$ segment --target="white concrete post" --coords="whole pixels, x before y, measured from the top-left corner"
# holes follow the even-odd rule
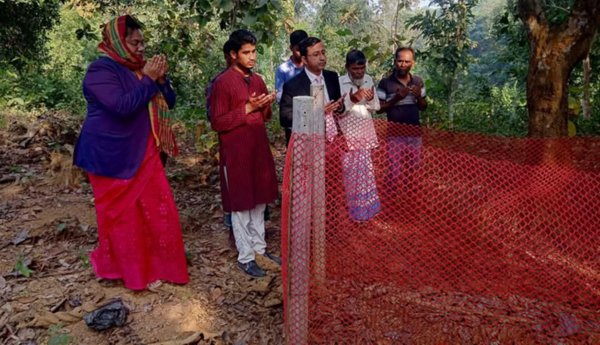
[[[311,271],[311,260],[314,264],[314,276],[319,283],[325,280],[325,131],[324,108],[324,85],[312,85],[311,96],[298,96],[293,98],[293,142],[288,154],[292,154],[291,165],[290,202],[288,240],[289,255],[288,260],[288,306],[286,344],[293,345],[308,344],[309,324],[309,295]]]

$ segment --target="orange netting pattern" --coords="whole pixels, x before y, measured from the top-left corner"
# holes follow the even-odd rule
[[[432,130],[374,120],[374,135],[360,136],[365,121],[356,121],[352,137],[339,136],[332,143],[318,136],[294,134],[288,153],[284,176],[282,226],[283,275],[285,294],[286,344],[600,344],[600,137],[545,139],[519,139]]]

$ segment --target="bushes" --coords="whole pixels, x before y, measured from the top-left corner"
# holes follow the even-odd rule
[[[96,48],[100,36],[100,25],[115,14],[111,11],[103,11],[95,5],[86,11],[79,8],[76,1],[60,7],[60,21],[48,34],[44,50],[48,53],[35,55],[35,61],[20,56],[18,63],[0,62],[0,109],[9,108],[20,111],[63,110],[81,116],[85,116],[86,104],[80,87],[87,67],[97,56]],[[204,91],[208,81],[224,67],[221,48],[231,29],[223,30],[219,20],[208,20],[199,25],[194,10],[185,6],[174,8],[163,2],[137,2],[131,9],[132,13],[145,24],[147,54],[164,53],[169,58],[170,70],[169,75],[178,97],[177,106],[173,115],[191,129],[206,119]],[[259,55],[255,70],[265,79],[268,89],[272,90],[274,70],[281,60],[289,57],[287,29],[302,28],[324,39],[328,48],[329,68],[343,73],[344,55],[352,47],[362,48],[369,57],[369,72],[376,79],[389,75],[394,44],[376,23],[380,15],[375,13],[352,12],[361,1],[346,3],[337,0],[322,8],[316,8],[320,14],[315,18],[314,13],[304,15],[292,14],[293,8],[278,12],[285,23],[272,36],[272,45],[258,44]],[[526,74],[516,75],[503,72],[509,67],[501,58],[503,45],[492,45],[483,25],[493,17],[476,22],[482,47],[478,52],[471,52],[476,61],[472,68],[460,75],[461,82],[455,98],[453,130],[521,137],[527,134],[527,114],[524,82]],[[422,113],[422,124],[439,128],[448,128],[448,84],[443,82],[442,67],[419,57],[414,73],[425,79],[430,106],[428,110]],[[597,135],[600,131],[600,93],[595,79],[593,79],[592,119],[574,118],[578,135]],[[270,136],[281,133],[277,119],[278,105],[274,104],[275,119],[266,126]],[[404,37],[399,41],[406,41],[415,34],[402,29]],[[344,21],[344,13],[353,13],[357,16]],[[573,91],[571,95],[576,100],[581,99],[581,93]],[[401,12],[401,18],[408,19],[413,13]],[[106,2],[113,10],[118,2]],[[420,42],[415,40],[415,47],[420,48]],[[209,136],[205,136],[206,142],[210,147]],[[261,18],[255,25],[263,25]],[[287,20],[294,17],[294,23]]]
[[[507,83],[503,86],[496,86],[479,90],[474,87],[464,87],[458,97],[459,101],[455,103],[454,130],[458,131],[517,137],[524,137],[527,133],[528,119],[526,105],[524,98],[524,90],[520,90],[516,82],[511,84]],[[446,96],[434,89],[428,91],[429,106],[426,112],[421,113],[422,123],[432,127],[449,129],[448,117],[448,105],[443,102]]]
[[[76,80],[68,80],[64,78],[55,70],[45,70],[31,63],[24,66],[21,72],[9,67],[0,69],[0,108],[13,108],[19,110],[48,109],[63,110],[78,114],[85,114],[85,103],[81,91],[81,82]]]
[[[600,95],[594,100],[592,100],[591,107],[591,118],[585,118],[581,115],[576,118],[572,120],[576,127],[577,135],[582,136],[596,136],[600,135]]]

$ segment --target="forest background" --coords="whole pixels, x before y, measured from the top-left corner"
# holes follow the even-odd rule
[[[33,117],[49,112],[72,115],[84,119],[86,104],[81,91],[82,79],[89,64],[96,59],[102,24],[115,16],[130,13],[145,25],[148,54],[161,53],[167,55],[171,66],[170,75],[179,98],[175,116],[189,128],[198,132],[199,150],[209,149],[216,144],[216,137],[206,121],[204,89],[210,79],[225,67],[221,48],[229,33],[236,28],[250,28],[259,38],[257,72],[262,75],[271,90],[274,86],[274,73],[277,66],[289,57],[289,33],[296,29],[303,29],[324,41],[328,52],[328,68],[344,74],[344,56],[352,48],[363,49],[369,60],[368,73],[378,80],[391,73],[393,52],[397,46],[411,45],[418,51],[413,72],[425,80],[429,102],[428,110],[422,113],[422,123],[429,127],[516,137],[527,136],[529,123],[526,86],[530,58],[529,39],[521,18],[517,0],[434,0],[430,2],[413,0],[131,0],[124,1],[104,0],[0,0],[0,113],[0,127],[6,126],[8,117]],[[575,64],[568,80],[568,135],[595,135],[600,133],[600,73],[600,39],[596,35],[586,60]],[[542,5],[548,25],[559,25],[566,22],[576,1],[572,0],[523,1]],[[270,135],[281,133],[277,120],[269,124]]]

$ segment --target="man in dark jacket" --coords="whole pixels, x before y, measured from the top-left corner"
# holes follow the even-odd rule
[[[282,128],[285,128],[286,140],[288,146],[291,135],[291,130],[293,119],[293,98],[296,96],[310,96],[310,86],[313,84],[325,84],[325,115],[331,117],[332,112],[343,113],[344,111],[343,100],[345,96],[341,94],[338,74],[336,72],[325,70],[327,61],[326,56],[326,51],[323,44],[320,39],[313,37],[309,37],[300,42],[299,48],[304,64],[304,70],[295,77],[284,84],[280,105],[280,121]],[[328,124],[332,121],[328,121],[326,130],[335,129],[335,123],[333,128]]]

